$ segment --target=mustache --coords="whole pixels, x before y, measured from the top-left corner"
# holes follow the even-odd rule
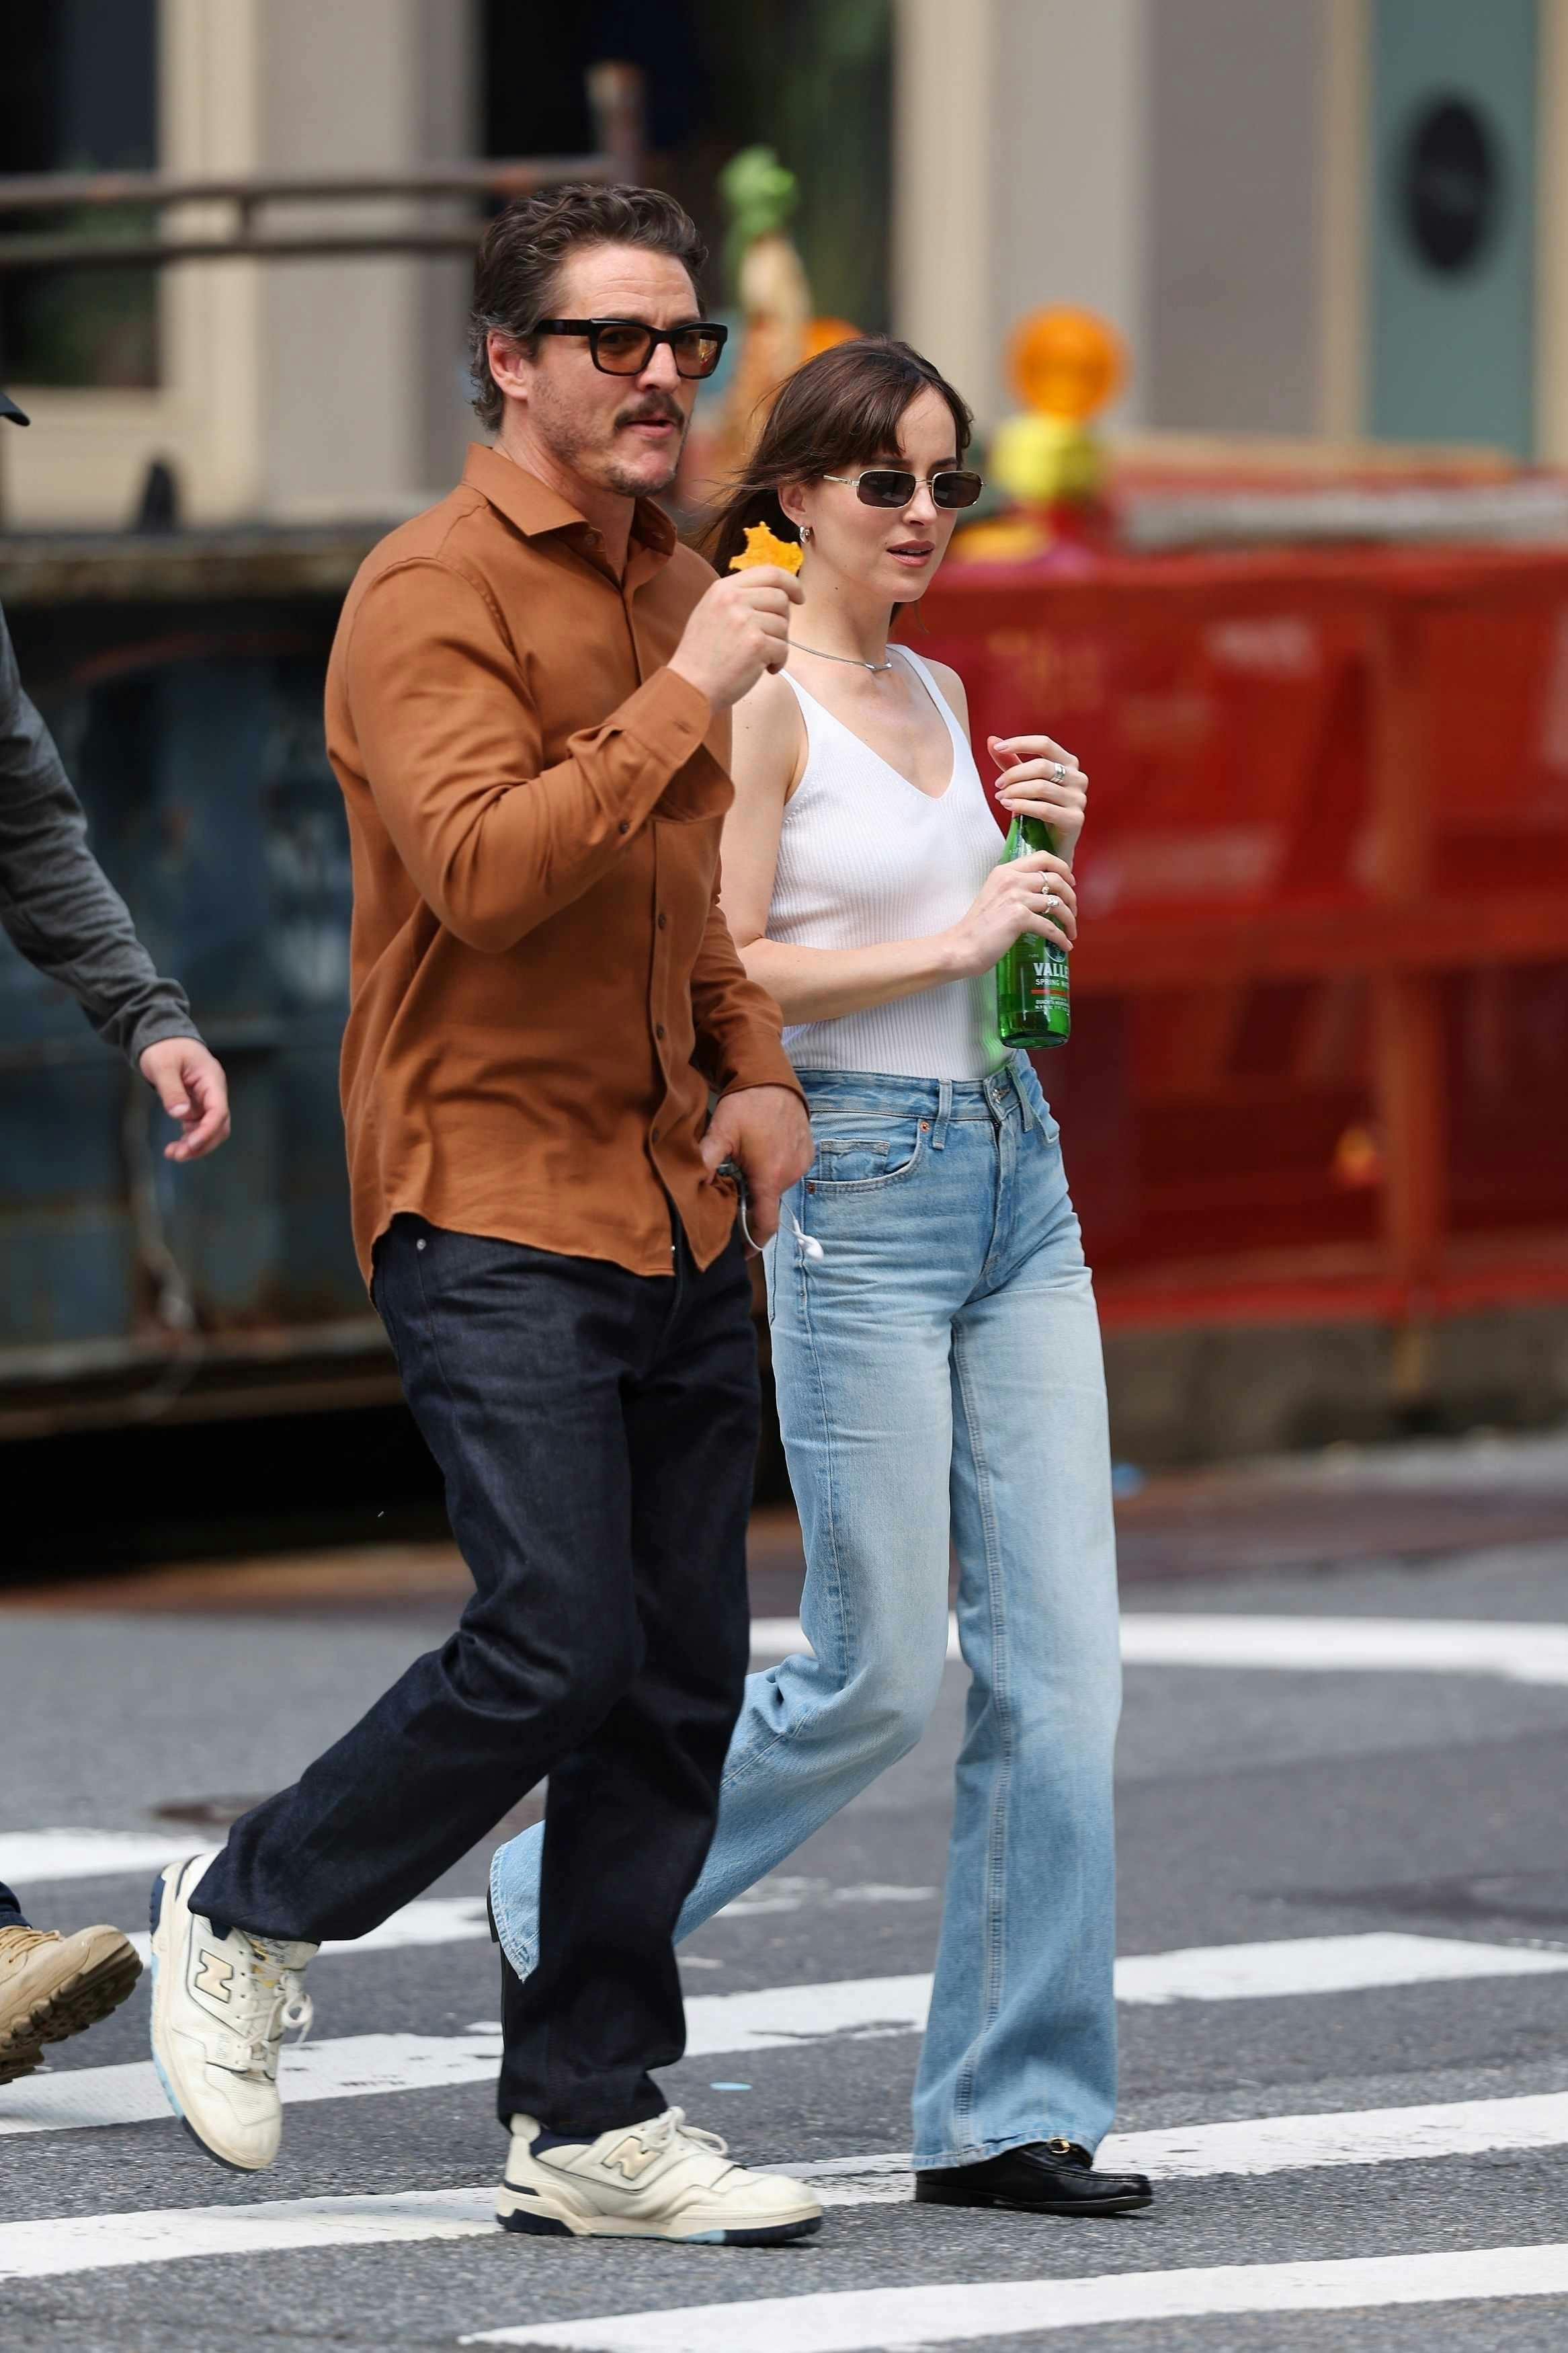
[[[618,427],[640,421],[667,421],[681,427],[685,420],[679,408],[670,400],[655,398],[618,413],[616,422]]]

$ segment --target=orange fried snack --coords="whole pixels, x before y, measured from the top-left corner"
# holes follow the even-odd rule
[[[788,542],[779,539],[764,522],[746,528],[744,551],[731,558],[728,569],[734,571],[763,565],[775,565],[792,574],[798,573],[803,563],[804,550],[798,542]]]

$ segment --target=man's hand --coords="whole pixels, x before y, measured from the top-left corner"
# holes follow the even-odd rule
[[[720,1101],[700,1149],[710,1176],[724,1159],[732,1158],[744,1175],[748,1198],[747,1216],[753,1241],[763,1244],[777,1231],[781,1195],[807,1171],[815,1153],[809,1120],[800,1098],[784,1086],[763,1085],[735,1091]]]
[[[139,1060],[140,1072],[158,1094],[165,1111],[181,1124],[182,1134],[164,1147],[165,1158],[182,1163],[200,1157],[220,1145],[231,1133],[226,1082],[221,1065],[204,1044],[193,1038],[173,1038],[146,1048]]]
[[[699,689],[716,711],[730,708],[750,691],[765,670],[775,674],[787,661],[790,607],[804,600],[797,579],[778,566],[765,565],[731,575],[713,583],[692,610],[668,667]]]

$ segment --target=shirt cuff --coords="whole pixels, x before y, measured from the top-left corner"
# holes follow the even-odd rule
[[[149,1047],[174,1039],[189,1039],[205,1045],[197,1028],[188,1012],[183,1016],[164,1012],[147,1016],[137,1024],[124,1045],[123,1051],[133,1067],[139,1068],[140,1059]]]
[[[668,780],[652,813],[664,819],[700,820],[725,814],[733,797],[733,788],[724,769],[707,753],[706,740],[714,714],[707,696],[668,666],[655,673],[621,709],[620,719],[626,733],[668,773]]]
[[[780,1086],[790,1092],[805,1105],[806,1100],[798,1077],[774,1035],[763,1029],[739,1040],[727,1042],[731,1049],[725,1053],[721,1085],[718,1089],[718,1099],[746,1089],[761,1086]]]

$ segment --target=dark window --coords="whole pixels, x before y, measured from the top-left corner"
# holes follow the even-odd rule
[[[16,174],[154,168],[158,160],[156,87],[156,0],[48,0],[48,4],[6,10],[0,87],[0,168]],[[117,269],[100,271],[31,271],[0,274],[0,382],[78,385],[149,387],[158,381],[156,275],[148,269]],[[0,235],[72,231],[141,238],[153,232],[153,216],[123,211],[88,213],[80,210],[0,217]]]
[[[613,58],[641,67],[647,92],[649,179],[677,195],[697,218],[716,258],[706,293],[721,306],[733,291],[719,280],[723,224],[714,186],[718,171],[733,152],[754,143],[769,143],[798,177],[801,201],[792,223],[818,311],[876,331],[888,325],[888,221],[890,165],[890,0],[611,0],[569,11],[553,0],[484,0],[483,48],[485,152],[489,155],[583,153],[593,142],[584,80],[590,64]]]

